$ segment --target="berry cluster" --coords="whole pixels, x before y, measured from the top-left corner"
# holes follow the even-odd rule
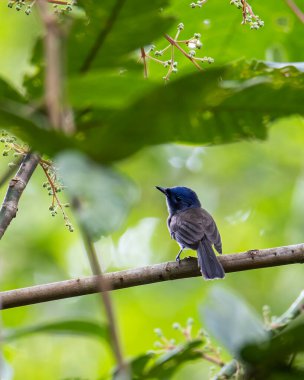
[[[17,11],[24,9],[24,11],[26,15],[30,15],[32,11],[32,9],[36,2],[36,0],[9,0],[8,5],[9,8],[14,8],[14,6]],[[57,14],[68,13],[72,11],[73,10],[73,6],[76,4],[76,0],[66,1],[48,0],[48,2],[54,4],[54,12]]]
[[[65,223],[66,228],[71,232],[75,231],[69,219],[64,210],[64,208],[70,207],[68,203],[62,204],[57,194],[64,190],[64,186],[57,177],[56,170],[53,165],[51,161],[41,160],[40,164],[45,174],[47,181],[43,183],[43,188],[46,188],[48,192],[48,195],[52,197],[52,201],[49,210],[54,218],[58,212],[58,209],[62,213]]]
[[[55,169],[51,161],[41,158],[39,163],[43,170],[45,174],[47,181],[43,183],[43,188],[47,189],[49,196],[52,196],[52,202],[49,208],[52,216],[54,216],[57,214],[57,210],[60,210],[63,216],[66,226],[71,233],[74,229],[69,219],[64,210],[64,208],[69,207],[69,203],[62,204],[58,196],[58,195],[64,188],[63,184],[58,180]],[[18,142],[15,136],[10,135],[5,131],[1,131],[0,142],[4,144],[4,149],[2,153],[3,156],[8,157],[11,153],[13,157],[19,158],[23,158],[30,150],[28,146]],[[7,165],[13,169],[17,164],[19,160],[15,162],[11,162]]]
[[[206,57],[196,57],[197,51],[201,49],[203,45],[201,41],[201,36],[199,33],[195,33],[191,38],[184,40],[179,40],[179,37],[182,30],[184,30],[184,24],[180,23],[177,28],[177,32],[174,38],[170,37],[169,35],[165,35],[165,37],[169,43],[164,49],[160,50],[155,50],[155,46],[151,45],[147,50],[141,49],[141,57],[144,64],[144,68],[145,76],[146,78],[148,73],[147,66],[147,61],[151,60],[160,64],[164,67],[168,69],[167,74],[162,78],[166,81],[169,80],[170,74],[178,72],[178,61],[175,60],[175,51],[178,50],[188,59],[200,70],[202,69],[199,63],[208,63],[210,64],[214,62],[213,58],[205,56]],[[167,53],[171,54],[170,55],[169,59],[163,60],[159,58],[165,55]]]
[[[235,5],[238,9],[242,9],[243,17],[242,25],[243,24],[248,24],[250,27],[250,29],[258,29],[264,26],[264,21],[262,21],[258,15],[255,15],[251,7],[247,2],[246,0],[230,0],[230,5]]]

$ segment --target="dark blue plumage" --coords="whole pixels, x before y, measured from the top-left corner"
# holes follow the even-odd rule
[[[198,262],[202,275],[206,279],[224,278],[225,273],[213,250],[212,244],[221,255],[222,251],[222,245],[220,235],[214,220],[210,214],[202,208],[199,200],[195,192],[187,187],[181,187],[165,188],[156,186],[157,189],[166,195],[166,199],[169,216],[167,222],[171,237],[177,241],[181,248],[176,258],[177,261],[180,261],[180,255],[185,248],[189,248],[197,251],[198,257]]]

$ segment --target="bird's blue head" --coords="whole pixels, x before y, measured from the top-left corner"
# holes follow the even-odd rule
[[[185,187],[179,187],[165,188],[158,186],[156,186],[157,189],[166,195],[167,206],[170,216],[178,212],[183,211],[190,208],[200,208],[201,206],[200,202],[195,192],[189,188]]]

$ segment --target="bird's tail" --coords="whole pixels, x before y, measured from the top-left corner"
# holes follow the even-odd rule
[[[199,243],[197,250],[199,268],[203,276],[206,280],[220,278],[224,278],[225,274],[224,270],[220,262],[219,262],[211,245],[207,239],[203,238]]]

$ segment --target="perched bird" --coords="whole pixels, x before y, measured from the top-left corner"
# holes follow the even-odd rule
[[[225,274],[224,270],[221,264],[218,260],[212,247],[213,244],[218,253],[222,254],[222,247],[221,238],[215,222],[211,215],[207,211],[202,208],[199,200],[195,192],[189,188],[185,187],[179,187],[165,188],[157,186],[155,187],[164,194],[165,194],[169,216],[167,221],[168,227],[171,237],[177,241],[180,246],[180,251],[176,257],[176,261],[180,262],[180,255],[185,248],[189,248],[197,251],[198,262],[202,276],[206,279],[224,278]]]

